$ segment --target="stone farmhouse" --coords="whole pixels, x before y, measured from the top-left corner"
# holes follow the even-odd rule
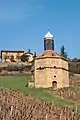
[[[29,58],[29,62],[31,62],[33,59],[33,55],[34,57],[33,53],[29,52],[31,53],[27,52],[23,51],[25,50],[16,50],[18,51],[12,50],[1,50],[1,62],[4,63],[5,61],[8,62],[21,62],[21,61],[20,57],[24,54],[26,54],[26,58],[27,56]]]
[[[35,87],[38,88],[50,88],[48,87],[58,88],[69,87],[69,80],[68,65],[68,61],[63,57],[56,52],[54,50],[54,39],[53,35],[49,32],[45,35],[44,40],[44,52],[40,55],[35,58],[35,68],[34,73],[35,83]]]
[[[6,50],[1,50],[1,61],[4,62],[4,61],[11,62],[11,60],[15,60],[12,62],[19,62],[20,60],[20,56],[25,52],[22,50],[18,51]]]

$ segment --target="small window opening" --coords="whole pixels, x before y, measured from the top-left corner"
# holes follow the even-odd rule
[[[56,78],[56,75],[53,77]]]
[[[56,66],[53,67],[56,68]]]
[[[55,90],[57,87],[57,82],[55,81],[52,82],[52,86]]]

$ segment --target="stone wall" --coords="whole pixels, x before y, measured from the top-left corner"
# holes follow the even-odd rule
[[[63,60],[64,59],[56,58],[45,58],[43,59],[36,59],[35,62],[35,87],[43,87],[45,88],[52,87],[52,82],[55,81],[57,82],[57,88],[68,87],[69,87],[69,81],[68,66],[68,62]],[[40,68],[42,69],[39,69]]]
[[[47,80],[46,76],[47,78],[46,71],[47,70],[36,70],[35,75],[35,87],[45,87],[47,86],[46,79]],[[46,85],[46,86],[45,86],[45,85]]]

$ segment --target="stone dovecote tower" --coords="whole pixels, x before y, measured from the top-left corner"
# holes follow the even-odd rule
[[[47,50],[54,50],[54,40],[53,36],[50,32],[46,32],[48,33],[44,36],[44,51]]]
[[[34,84],[35,82],[35,87],[38,88],[42,87],[43,88],[47,88],[51,87],[55,89],[56,88],[70,87],[69,86],[69,77],[68,66],[68,62],[65,58],[60,55],[55,51],[54,50],[54,42],[53,35],[49,32],[45,35],[44,40],[44,52],[40,55],[35,58],[35,65],[34,74],[35,80]]]

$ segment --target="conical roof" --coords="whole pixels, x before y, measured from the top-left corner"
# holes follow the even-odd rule
[[[48,31],[46,35],[43,37],[45,38],[48,39],[46,38],[52,39],[53,37],[53,35]]]

